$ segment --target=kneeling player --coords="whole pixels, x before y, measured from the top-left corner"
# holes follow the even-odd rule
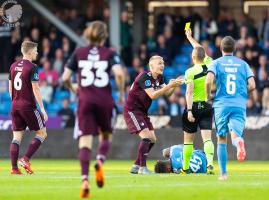
[[[163,150],[163,156],[170,159],[166,160],[159,160],[155,165],[155,172],[158,173],[180,173],[180,171],[183,167],[183,150],[184,146],[182,145],[175,145],[170,147]],[[205,153],[201,150],[194,150],[191,156],[190,163],[190,173],[207,173],[207,159]]]
[[[151,104],[152,100],[157,98],[163,95],[171,95],[176,87],[183,83],[184,80],[178,78],[174,80],[170,80],[168,85],[165,84],[162,76],[164,68],[164,61],[162,57],[158,56],[152,56],[149,61],[150,71],[141,72],[136,78],[134,82],[131,87],[123,112],[125,121],[129,130],[133,134],[138,134],[141,139],[138,149],[138,153],[137,158],[135,162],[130,171],[132,173],[137,174],[149,174],[153,173],[146,167],[146,162],[147,156],[156,141],[156,138],[153,127],[148,116],[148,110]]]

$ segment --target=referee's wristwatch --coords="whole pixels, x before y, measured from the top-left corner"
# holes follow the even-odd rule
[[[187,109],[187,112],[192,112],[192,109]]]

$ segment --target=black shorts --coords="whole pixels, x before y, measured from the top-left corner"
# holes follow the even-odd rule
[[[194,102],[193,105],[192,110],[193,116],[195,119],[195,121],[194,122],[190,122],[188,119],[188,115],[187,108],[185,108],[182,118],[183,130],[184,131],[188,133],[193,133],[197,132],[198,125],[200,129],[201,130],[212,130],[212,126],[213,110],[212,105],[206,102]]]

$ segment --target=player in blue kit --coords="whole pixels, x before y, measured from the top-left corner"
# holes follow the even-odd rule
[[[183,167],[183,149],[184,145],[175,145],[170,147],[163,150],[163,156],[169,159],[165,160],[159,160],[155,165],[155,172],[158,173],[172,173],[170,172],[176,173],[180,173],[180,169],[184,168]],[[201,150],[194,150],[191,156],[189,170],[190,168],[190,173],[206,173],[207,171],[207,159],[205,153]]]
[[[242,161],[245,159],[246,155],[245,147],[243,137],[242,138],[245,125],[246,113],[246,104],[248,97],[248,93],[254,90],[256,86],[255,85],[254,75],[249,66],[246,62],[234,56],[233,53],[235,50],[235,40],[229,36],[225,36],[221,42],[221,50],[223,56],[213,61],[208,70],[206,81],[207,98],[208,100],[212,99],[211,94],[211,87],[215,78],[216,82],[216,87],[217,89],[213,104],[214,112],[214,116],[217,136],[218,138],[218,145],[217,149],[218,161],[221,173],[219,180],[227,180],[227,174],[226,165],[228,157],[227,150],[227,133],[231,134],[232,143],[237,149],[237,160]]]

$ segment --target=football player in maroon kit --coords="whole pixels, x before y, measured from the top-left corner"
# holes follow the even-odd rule
[[[110,85],[110,78],[113,72],[119,92],[119,98],[123,100],[123,95],[125,83],[124,74],[118,54],[113,51],[109,48],[104,47],[104,44],[108,35],[106,25],[100,21],[93,21],[85,31],[84,34],[90,43],[88,46],[79,48],[76,49],[68,61],[62,78],[68,88],[72,91],[78,94],[78,112],[77,110],[79,133],[79,158],[81,166],[82,183],[80,196],[83,198],[89,196],[90,190],[88,178],[89,170],[90,158],[93,136],[99,135],[99,144],[95,166],[95,172],[96,182],[98,187],[103,187],[104,183],[103,164],[107,156],[110,146],[111,146],[112,134],[113,110],[115,103],[112,97],[112,89]],[[74,88],[70,80],[73,71],[78,75],[78,89]]]
[[[175,88],[180,85],[184,83],[184,80],[180,78],[170,80],[170,82],[166,85],[164,82],[163,72],[164,68],[164,59],[160,56],[152,56],[149,61],[149,71],[145,71],[140,73],[136,78],[130,89],[130,91],[124,107],[124,118],[130,133],[139,135],[141,139],[138,149],[138,153],[137,158],[135,162],[130,171],[131,173],[138,174],[151,174],[152,172],[147,168],[146,163],[147,156],[151,149],[154,145],[156,141],[156,138],[153,127],[148,116],[148,110],[151,104],[152,100],[158,98],[163,95],[169,96],[173,93]]]
[[[10,146],[10,154],[12,167],[11,174],[22,174],[18,168],[18,164],[24,168],[28,174],[34,173],[30,166],[31,165],[29,161],[34,154],[36,152],[47,136],[45,125],[45,121],[47,121],[48,117],[44,108],[41,95],[39,88],[38,81],[39,81],[38,68],[32,61],[36,60],[37,54],[37,43],[29,41],[24,41],[21,46],[21,51],[23,55],[22,60],[17,61],[12,64],[10,68],[9,79],[9,91],[12,103],[11,115],[12,119],[13,139]],[[27,127],[31,130],[36,131],[36,135],[33,139],[29,145],[25,155],[18,161],[19,151],[20,145],[24,132]],[[38,103],[41,110],[41,114],[37,109],[36,102]]]

